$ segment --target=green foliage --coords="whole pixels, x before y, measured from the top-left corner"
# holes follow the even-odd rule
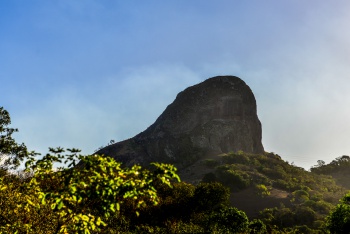
[[[267,233],[267,229],[265,224],[260,219],[256,219],[252,221],[249,224],[250,233],[253,234],[263,234]]]
[[[270,195],[270,192],[266,186],[262,184],[259,184],[255,186],[255,188],[257,192],[258,195],[262,197],[265,197]]]
[[[307,191],[303,190],[297,190],[292,193],[293,195],[293,199],[291,200],[298,203],[302,203],[309,200],[309,193]]]
[[[212,210],[227,206],[229,203],[230,191],[220,183],[200,183],[196,188],[194,192],[194,201],[196,205],[195,205],[197,210],[201,211],[209,209]]]
[[[314,221],[317,219],[315,211],[308,207],[300,206],[298,206],[295,210],[294,212],[295,222],[298,224],[306,225],[310,227],[312,226]]]
[[[288,197],[282,198],[281,201],[285,205],[269,211],[264,211],[262,217],[269,231],[279,229],[287,232],[302,230],[306,224],[312,231],[320,231],[323,226],[325,218],[329,213],[333,206],[344,193],[344,188],[340,187],[331,176],[307,172],[302,168],[290,164],[282,160],[280,156],[273,153],[266,153],[262,155],[248,154],[241,152],[231,153],[221,156],[224,163],[216,167],[214,171],[205,175],[202,181],[210,182],[217,181],[230,188],[233,193],[252,187],[250,191],[255,192],[256,197],[252,199],[264,199],[260,202],[269,202],[273,199],[278,199],[273,196],[268,196],[269,193],[279,194],[282,189],[284,194],[289,193]],[[347,161],[347,157],[336,160],[342,162],[337,164],[345,165]],[[321,161],[319,165],[325,165]]]
[[[270,178],[275,179],[283,179],[287,177],[287,175],[283,168],[279,165],[275,167],[277,168],[271,168],[265,167],[261,169],[261,173],[265,174],[266,175]]]
[[[26,163],[27,170],[33,171],[33,175],[27,182],[23,182],[19,188],[9,181],[1,180],[1,197],[5,199],[8,207],[5,211],[1,209],[1,217],[14,217],[14,219],[8,219],[0,225],[3,232],[12,232],[19,230],[32,233],[39,233],[43,231],[43,227],[37,225],[38,218],[42,218],[44,213],[44,219],[48,225],[43,233],[89,233],[101,230],[101,227],[106,226],[110,217],[119,215],[123,206],[128,206],[136,215],[142,207],[157,205],[159,200],[155,186],[160,183],[171,187],[171,179],[179,179],[176,173],[176,168],[172,165],[153,163],[155,170],[151,171],[144,169],[137,165],[130,168],[124,168],[112,158],[95,155],[87,156],[78,155],[79,150],[73,149],[68,150],[69,154],[65,155],[62,148],[50,149],[51,153],[38,160],[31,158]],[[64,162],[69,164],[69,168],[60,168],[56,173],[52,169],[53,162]],[[15,195],[16,201],[8,201],[9,194]],[[75,165],[78,160],[82,163],[81,167]]]
[[[273,187],[275,187],[275,188],[284,190],[289,191],[292,189],[291,183],[288,182],[288,181],[280,179],[276,179],[278,180],[274,180],[273,183]]]
[[[297,206],[289,208],[282,206],[278,208],[266,209],[261,213],[261,217],[264,222],[270,229],[274,229],[274,227],[278,227],[280,230],[284,230],[291,229],[297,231],[300,227],[305,226],[309,227],[311,229],[315,232],[319,232],[323,223],[315,225],[315,221],[317,221],[317,215],[315,211],[308,207],[302,206]]]
[[[328,215],[331,210],[334,206],[331,204],[325,201],[322,200],[318,201],[308,200],[303,203],[303,206],[308,207],[309,207],[316,212],[322,215]]]
[[[0,170],[15,169],[19,166],[21,161],[23,161],[27,157],[36,155],[36,152],[28,152],[27,147],[23,144],[18,144],[12,136],[13,133],[18,132],[18,129],[9,127],[11,123],[11,119],[9,113],[2,107],[0,107]]]
[[[250,161],[249,157],[242,151],[238,151],[237,153],[233,153],[227,154],[222,156],[222,160],[227,164],[248,164]]]
[[[216,172],[219,182],[220,182],[226,186],[230,187],[234,191],[246,188],[250,185],[250,176],[246,173],[245,172],[240,170],[236,170],[235,166],[231,165],[223,165],[225,166],[221,166],[217,167]]]
[[[251,229],[256,231],[251,233],[264,233],[259,231],[264,230],[265,225],[259,225],[254,222],[250,223],[245,213],[235,208],[229,206],[229,190],[219,183],[202,183],[196,186],[183,183],[173,183],[173,188],[163,186],[159,189],[157,189],[160,199],[159,205],[154,207],[147,207],[140,211],[140,216],[131,221],[134,224],[128,227],[138,233],[238,233],[242,232],[249,233]]]
[[[310,228],[306,225],[301,225],[303,226],[297,226],[294,228],[294,232],[293,233],[311,234],[320,233],[324,233],[320,231],[315,231],[315,230]]]
[[[327,175],[332,176],[333,179],[335,179],[336,183],[346,188],[346,189],[350,189],[350,180],[348,179],[350,175],[350,156],[344,155],[342,156],[337,158],[328,164],[325,164],[323,160],[318,160],[318,164],[311,168],[311,172],[321,175]]]
[[[346,170],[348,170],[350,167],[350,156],[344,155],[339,157],[338,157],[334,160],[328,164],[325,164],[325,162],[321,160],[317,160],[318,164],[314,166],[310,169],[312,173],[313,172],[319,174],[330,174],[341,171]]]
[[[221,209],[217,212],[212,215],[210,221],[215,224],[212,226],[220,233],[244,233],[248,228],[249,222],[248,218],[244,212],[239,210],[236,208],[232,207],[228,207],[228,208]]]
[[[327,226],[328,230],[332,233],[338,234],[343,233],[350,233],[350,193],[348,193],[341,199],[340,204],[337,205],[334,211],[332,211],[328,218],[327,222]]]

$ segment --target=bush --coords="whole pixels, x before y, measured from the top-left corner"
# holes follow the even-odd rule
[[[305,207],[301,206],[302,207],[298,207],[295,211],[295,215],[296,223],[300,225],[306,225],[311,226],[316,219],[316,215],[315,211],[314,211],[310,208],[309,207]]]
[[[230,192],[228,188],[217,182],[213,182],[215,183],[202,183],[200,184],[195,188],[193,200],[194,201],[195,207],[198,211],[211,210],[216,210],[228,205],[229,203]]]
[[[255,188],[257,192],[258,195],[262,197],[265,197],[270,195],[270,192],[265,185],[261,184],[259,184],[255,186]]]
[[[223,161],[228,164],[241,164],[248,165],[250,160],[248,156],[241,151],[241,152],[227,154],[227,155],[222,156]]]
[[[218,167],[216,171],[217,172],[217,176],[220,182],[229,187],[233,190],[238,190],[243,189],[249,186],[250,184],[250,176],[246,173],[242,171],[234,170],[229,167],[223,166],[225,167]]]
[[[280,189],[289,191],[290,190],[290,186],[289,183],[284,180],[280,179],[278,179],[273,182],[273,187]]]
[[[293,192],[293,198],[292,200],[296,202],[301,203],[306,201],[309,200],[309,193],[307,191],[303,190],[297,190]]]
[[[239,210],[238,209],[233,207],[228,207],[230,208],[225,208],[220,210],[212,215],[211,220],[212,224],[210,225],[215,228],[213,229],[220,232],[219,233],[231,232],[232,233],[243,233],[247,231],[249,223],[248,218],[244,212]]]
[[[266,225],[259,219],[256,219],[252,221],[249,224],[250,234],[263,234],[267,233]]]
[[[261,173],[265,174],[267,176],[272,179],[282,179],[286,176],[284,171],[282,170],[267,168],[263,168],[261,171]]]
[[[301,225],[303,226],[297,226],[294,228],[295,232],[295,233],[310,234],[314,234],[315,232],[315,230],[311,229],[307,226],[305,225]]]

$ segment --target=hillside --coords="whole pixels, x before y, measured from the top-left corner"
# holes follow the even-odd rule
[[[322,230],[326,217],[350,187],[347,177],[348,170],[334,170],[330,172],[322,167],[312,168],[312,173],[285,161],[277,154],[265,152],[261,141],[262,129],[258,117],[255,97],[248,85],[238,77],[230,76],[217,76],[188,88],[178,94],[175,100],[165,110],[149,128],[134,137],[124,141],[115,143],[101,149],[95,153],[110,156],[128,166],[135,164],[140,164],[144,166],[153,161],[175,164],[179,169],[178,173],[182,181],[197,186],[203,183],[219,182],[230,189],[230,204],[245,212],[251,219],[259,218],[271,227],[275,225],[281,228],[291,228],[304,225],[313,230]],[[346,162],[344,156],[341,162]]]
[[[314,214],[313,220],[307,223],[299,222],[289,222],[293,225],[306,225],[316,227],[319,220],[323,220],[333,207],[346,192],[346,188],[336,183],[332,176],[313,173],[307,171],[302,168],[292,165],[284,161],[279,155],[271,153],[259,154],[247,154],[241,151],[236,153],[223,154],[215,158],[207,158],[193,165],[179,174],[182,179],[197,184],[199,180],[190,180],[195,178],[190,175],[203,175],[202,182],[219,182],[230,188],[231,192],[231,204],[236,207],[244,211],[252,218],[261,217],[260,212],[268,208],[278,208],[282,207],[295,215],[290,215],[290,218],[297,220],[298,215],[297,210],[306,210]],[[265,212],[272,212],[272,210],[265,210]]]
[[[321,160],[319,160],[317,165],[311,168],[311,172],[321,175],[327,175],[331,176],[335,179],[336,183],[350,190],[350,157],[346,155],[344,155],[335,159],[328,164],[325,164],[325,162]]]

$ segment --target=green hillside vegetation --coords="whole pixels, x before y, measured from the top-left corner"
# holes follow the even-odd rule
[[[51,148],[48,154],[40,158],[35,152],[29,152],[24,144],[17,144],[11,136],[18,130],[9,127],[10,121],[9,113],[0,107],[0,159],[7,162],[0,166],[0,233],[160,233],[350,233],[350,193],[346,194],[348,187],[341,175],[348,175],[349,158],[343,156],[328,165],[321,162],[309,172],[283,161],[279,155],[272,153],[266,153],[262,155],[247,154],[243,152],[230,153],[203,160],[200,164],[207,169],[201,183],[193,184],[181,182],[176,169],[172,164],[152,163],[147,169],[137,165],[127,168],[110,157],[95,155],[81,156],[78,149]],[[64,162],[66,167],[53,170],[54,162]],[[25,162],[26,170],[14,172],[20,162]]]
[[[344,155],[335,159],[328,164],[325,164],[325,162],[321,160],[318,160],[317,165],[311,168],[311,172],[321,175],[329,175],[333,177],[336,180],[337,184],[338,184],[348,189],[350,189],[350,179],[349,181],[350,173],[350,156]]]
[[[281,159],[279,155],[272,153],[266,153],[262,155],[246,154],[242,152],[224,154],[216,159],[207,159],[203,163],[214,170],[204,176],[203,181],[208,182],[217,181],[230,188],[231,192],[231,204],[243,210],[252,217],[261,219],[270,228],[276,226],[280,229],[290,230],[296,227],[307,227],[314,230],[322,230],[325,224],[325,219],[338,201],[346,192],[345,188],[336,183],[332,176],[321,174],[311,173],[301,168],[290,164]]]

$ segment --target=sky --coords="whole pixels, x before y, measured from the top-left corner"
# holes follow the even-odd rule
[[[18,142],[24,142],[30,149],[45,154],[50,147],[80,148],[84,154],[90,154],[111,140],[119,141],[130,138],[148,128],[175,98],[179,92],[208,78],[219,75],[234,75],[240,77],[250,86],[257,100],[258,116],[262,124],[262,140],[265,151],[277,153],[286,161],[308,169],[322,159],[328,163],[337,157],[350,154],[350,29],[350,1],[344,0],[331,1],[305,0],[282,1],[276,0],[206,0],[133,1],[111,0],[12,0],[0,2],[0,105],[10,112],[13,127],[20,129],[14,136]]]

